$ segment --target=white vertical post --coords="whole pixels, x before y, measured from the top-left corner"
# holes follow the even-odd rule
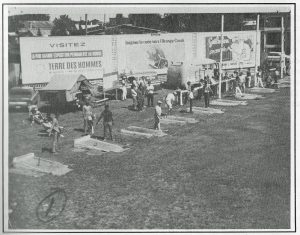
[[[280,66],[281,70],[280,77],[283,78],[283,70],[285,66],[285,60],[284,55],[285,57],[284,44],[284,18],[282,15],[281,20],[281,61]]]
[[[258,40],[259,30],[259,24],[260,16],[261,15],[257,14],[256,27],[256,42],[255,46],[256,44],[255,49],[255,66],[254,81],[256,87],[257,85],[257,66],[258,68],[257,62],[257,58],[258,50],[260,50],[260,48],[258,48],[259,44]]]
[[[224,23],[224,16],[222,13],[221,18],[221,35],[220,56],[219,71],[219,95],[219,99],[221,99],[221,88],[222,80],[221,82],[222,68],[222,63],[223,57],[222,59],[223,43],[223,39]]]

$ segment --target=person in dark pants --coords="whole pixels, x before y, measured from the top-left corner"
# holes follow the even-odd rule
[[[56,113],[56,114],[52,116],[52,125],[50,129],[48,130],[49,132],[49,136],[52,136],[52,151],[50,151],[54,154],[56,154],[58,150],[57,147],[59,139],[61,132],[61,130],[58,122],[59,114],[60,113]]]
[[[148,81],[148,84],[146,88],[147,99],[147,103],[149,107],[151,103],[151,106],[153,106],[153,102],[154,96],[153,98],[154,94],[154,87],[151,83],[151,81]]]
[[[212,89],[211,89],[209,84],[206,80],[204,83],[203,91],[204,89],[204,94],[205,108],[208,108],[209,106],[210,93],[212,93]]]
[[[112,131],[112,127],[114,123],[113,119],[113,115],[111,111],[109,110],[109,106],[107,103],[105,106],[105,110],[101,113],[100,117],[99,117],[97,122],[96,125],[98,125],[99,121],[103,118],[104,137],[105,140],[106,136],[106,130],[108,127],[110,135],[110,139],[113,140]]]

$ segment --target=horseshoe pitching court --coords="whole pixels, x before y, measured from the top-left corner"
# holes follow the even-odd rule
[[[94,139],[89,136],[85,136],[74,140],[74,147],[77,148],[83,148],[87,149],[103,151],[104,152],[114,152],[119,153],[124,151],[128,149],[129,148],[124,148],[123,146],[102,141]]]

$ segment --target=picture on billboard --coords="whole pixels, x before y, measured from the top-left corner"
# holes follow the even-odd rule
[[[255,46],[254,35],[244,35],[238,34],[240,35],[225,35],[223,38],[222,62],[223,67],[228,68],[246,67],[250,67],[255,65]],[[213,36],[211,37],[206,37],[206,58],[212,59],[220,63],[221,36]]]
[[[148,38],[144,37],[139,40],[125,40],[125,48],[126,66],[127,70],[134,72],[140,71],[151,70],[160,70],[166,73],[169,63],[174,62],[183,61],[185,57],[185,40],[183,37],[179,38],[175,38],[171,35],[162,36],[157,39],[149,39],[149,36],[147,35]]]

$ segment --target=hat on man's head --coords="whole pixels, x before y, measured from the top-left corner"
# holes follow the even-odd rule
[[[162,104],[162,101],[158,100],[157,103],[158,104]]]

